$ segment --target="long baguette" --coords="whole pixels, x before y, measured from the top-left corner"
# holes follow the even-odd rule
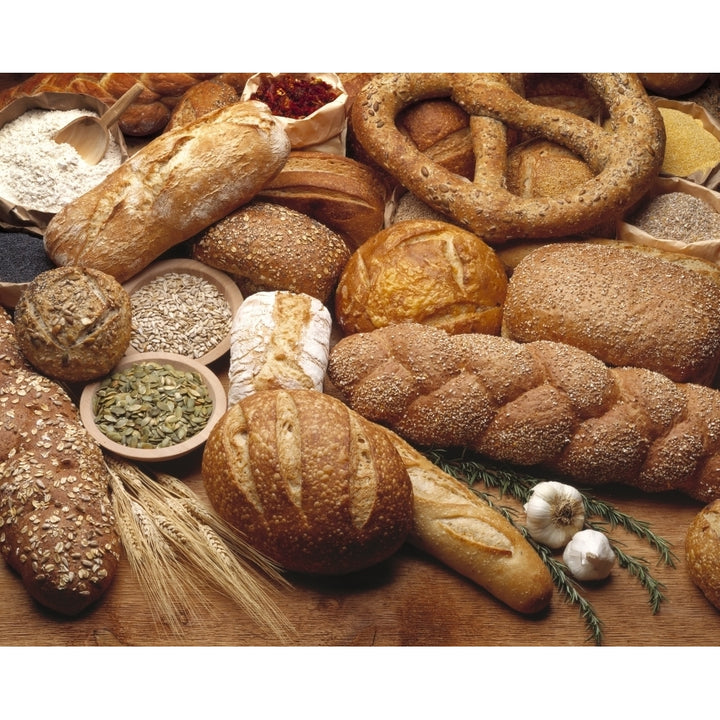
[[[466,486],[443,471],[396,434],[386,429],[386,433],[402,458],[413,486],[413,526],[408,539],[410,543],[426,552],[479,585],[516,611],[527,614],[538,613],[547,607],[553,595],[553,584],[549,571],[539,556],[516,528],[499,513],[479,498]]]
[[[290,143],[283,129],[264,104],[251,101],[236,103],[203,116],[194,122],[164,133],[141,149],[96,187],[65,206],[50,221],[45,234],[45,246],[49,256],[58,265],[80,265],[101,270],[123,282],[138,273],[168,249],[187,240],[248,202],[282,168],[290,151]]]
[[[543,341],[522,344],[505,338],[475,333],[450,336],[441,330],[418,324],[401,324],[343,338],[331,350],[327,374],[348,405],[367,418],[391,428],[415,446],[468,447],[492,459],[544,469],[590,487],[607,483],[627,484],[648,492],[678,490],[705,503],[720,496],[720,391],[702,385],[675,382],[654,371],[632,367],[609,368],[589,353],[559,342]]]

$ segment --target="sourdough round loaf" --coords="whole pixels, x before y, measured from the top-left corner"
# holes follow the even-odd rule
[[[101,271],[73,266],[66,266],[45,271],[36,277],[21,294],[15,309],[15,332],[19,346],[27,359],[41,372],[56,379],[73,382],[83,382],[99,378],[108,373],[125,353],[129,345],[132,332],[132,308],[129,296],[120,283],[111,276]]]
[[[685,550],[688,573],[691,579],[703,593],[711,604],[720,611],[720,500],[715,500],[704,507],[699,511],[688,528],[685,540]]]
[[[336,319],[345,333],[363,332],[395,323],[415,322],[437,326],[450,332],[476,332],[499,333],[507,283],[505,272],[494,251],[476,235],[449,223],[431,220],[409,220],[396,223],[370,238],[353,254],[340,277],[335,298]]]
[[[360,417],[336,398],[313,390],[264,390],[248,396],[230,408],[209,436],[202,458],[202,478],[209,498],[218,513],[233,525],[255,547],[287,570],[312,574],[336,575],[357,571],[380,562],[396,551],[406,539],[412,525],[412,487],[404,463],[382,430]]]
[[[676,382],[711,382],[720,361],[720,287],[707,277],[662,258],[607,244],[587,243],[550,243],[527,255],[516,267],[509,282],[502,323],[502,335],[520,342],[550,340],[574,345],[613,366],[632,366],[660,372]]]
[[[255,292],[284,290],[311,295],[324,302],[329,298],[350,255],[350,251],[342,238],[323,224],[304,214],[278,204],[256,201],[237,210],[197,235],[191,252],[195,259],[230,275],[235,279],[246,297]]]

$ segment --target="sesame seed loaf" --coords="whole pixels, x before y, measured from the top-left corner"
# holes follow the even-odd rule
[[[678,490],[704,502],[720,497],[720,391],[699,384],[673,382],[662,374],[638,367],[609,368],[591,354],[566,344],[543,340],[523,344],[501,337],[476,333],[453,335],[429,326],[408,323],[344,337],[331,350],[328,368],[329,379],[349,406],[365,417],[389,427],[414,445],[434,447],[467,447],[495,460],[547,470],[588,486],[620,482],[649,492]]]
[[[8,565],[18,573],[30,595],[45,607],[66,615],[76,615],[98,600],[110,586],[115,575],[121,550],[109,497],[108,474],[101,451],[80,422],[75,405],[60,386],[29,368],[16,342],[13,323],[4,309],[0,316],[0,550]]]

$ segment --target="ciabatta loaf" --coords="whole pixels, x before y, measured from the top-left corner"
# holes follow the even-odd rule
[[[257,292],[246,297],[234,315],[231,330],[230,360],[228,378],[228,404],[232,405],[249,395],[260,390],[301,388],[322,391],[329,355],[332,321],[329,311],[319,300],[306,294],[283,291]]]
[[[676,262],[610,244],[584,243],[550,243],[527,255],[516,267],[510,280],[503,312],[502,334],[519,342],[546,340],[571,344],[594,355],[609,365],[643,367],[664,374],[673,381],[711,383],[720,362],[720,285]]]
[[[369,419],[387,426],[416,446],[445,447],[468,447],[492,459],[547,470],[588,486],[620,482],[650,492],[676,489],[704,502],[720,497],[720,391],[699,384],[675,383],[660,373],[640,368],[609,368],[591,354],[566,344],[547,341],[520,343],[501,337],[477,333],[453,335],[429,326],[406,323],[348,336],[332,347],[327,375],[350,407]]]
[[[159,136],[140,150],[95,188],[67,205],[52,218],[44,235],[47,253],[57,265],[81,265],[104,271],[122,282],[138,273],[168,249],[190,238],[251,200],[259,189],[282,168],[290,151],[288,136],[264,104],[256,102],[232,104]]]

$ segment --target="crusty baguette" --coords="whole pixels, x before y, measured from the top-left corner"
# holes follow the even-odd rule
[[[420,324],[401,324],[343,338],[331,350],[327,375],[347,403],[363,416],[390,427],[415,446],[468,447],[492,459],[544,469],[590,487],[606,483],[624,483],[648,492],[678,490],[704,502],[720,497],[720,391],[698,384],[673,382],[663,375],[643,368],[609,368],[591,354],[565,344],[545,340],[522,344],[500,337],[475,333],[454,335]]]
[[[720,363],[720,285],[674,262],[619,246],[580,242],[547,244],[524,258],[515,269],[509,283],[503,311],[502,334],[519,342],[550,340],[576,346],[594,355],[609,365],[643,367],[664,374],[673,381],[710,384]]]
[[[518,530],[496,510],[480,499],[465,485],[443,471],[392,431],[386,430],[388,436],[403,460],[413,486],[413,526],[408,541],[476,583],[518,612],[530,614],[539,612],[546,608],[552,598],[553,584],[549,571],[539,556]]]
[[[281,169],[290,151],[290,144],[285,132],[264,104],[250,101],[229,105],[158,137],[146,145],[96,187],[67,205],[52,218],[44,235],[47,253],[57,265],[82,265],[104,271],[122,282],[132,277],[170,248],[190,238],[252,199],[256,192]]]
[[[46,607],[67,615],[76,615],[100,598],[109,587],[116,573],[121,550],[109,496],[109,477],[102,452],[81,423],[75,406],[60,386],[32,370],[25,361],[15,340],[13,324],[8,314],[0,308],[0,551],[7,562],[20,576],[30,595]]]

